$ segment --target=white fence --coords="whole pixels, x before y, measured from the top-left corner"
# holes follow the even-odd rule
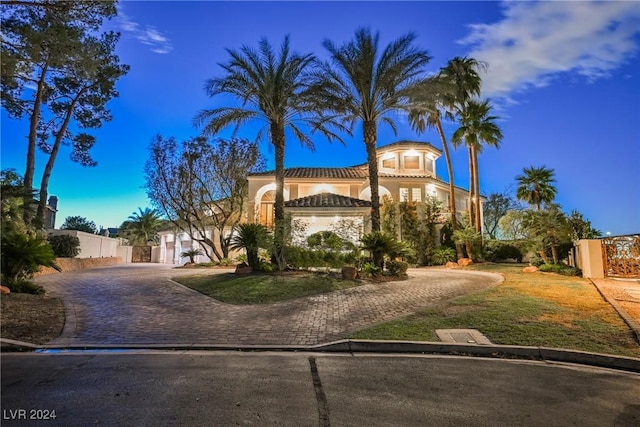
[[[75,258],[96,258],[121,257],[126,264],[131,262],[131,246],[122,246],[119,239],[101,236],[76,230],[50,230],[49,236],[66,235],[74,236],[78,238],[80,242],[80,254]]]

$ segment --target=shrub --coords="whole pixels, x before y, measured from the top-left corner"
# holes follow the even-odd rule
[[[366,263],[362,265],[361,271],[362,275],[366,276],[367,277],[373,277],[377,276],[382,272],[382,268],[376,266],[375,264],[371,263]]]
[[[402,277],[400,276],[405,276],[409,265],[408,263],[403,261],[391,260],[386,263],[386,268],[390,275],[395,276]]]
[[[539,270],[543,272],[548,272],[555,273],[567,276],[580,276],[582,273],[580,269],[562,264],[543,264],[539,266]]]
[[[545,261],[542,259],[538,253],[534,253],[531,257],[530,256],[529,263],[534,266],[539,267],[543,265],[545,265]]]
[[[39,295],[44,294],[45,292],[44,288],[28,280],[24,279],[19,279],[12,281],[8,281],[6,284],[9,289],[14,293],[23,293]]]
[[[271,263],[264,260],[260,260],[259,269],[259,271],[270,273],[274,271],[276,269],[275,268],[274,264]]]
[[[355,257],[353,252],[339,252],[327,250],[312,250],[294,246],[286,246],[284,251],[286,259],[289,265],[295,268],[325,267],[340,268],[345,265],[354,263]]]
[[[38,271],[41,265],[60,269],[55,263],[55,255],[50,245],[44,238],[38,237],[32,237],[17,231],[11,231],[6,233],[2,236],[1,247],[1,270],[5,282],[10,283],[15,281],[32,277],[34,273]]]
[[[321,231],[311,235],[307,238],[307,242],[308,246],[312,248],[325,249],[329,249],[338,250],[343,249],[346,245],[346,243],[339,235],[332,231]]]
[[[443,265],[449,262],[455,262],[457,257],[456,251],[452,248],[447,246],[441,246],[436,248],[435,248],[432,254],[431,258],[432,264],[437,265]]]
[[[77,256],[80,252],[80,241],[78,237],[69,235],[57,235],[53,236],[50,236],[48,240],[54,253],[58,257],[69,258],[73,258]]]
[[[497,240],[490,240],[485,242],[483,249],[484,259],[492,262],[503,261],[509,259],[514,259],[518,262],[522,262],[523,255],[520,249],[513,244]]]

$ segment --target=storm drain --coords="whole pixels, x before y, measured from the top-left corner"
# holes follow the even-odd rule
[[[477,330],[475,329],[437,329],[435,332],[440,340],[445,343],[469,344],[488,345],[492,344],[489,339]]]

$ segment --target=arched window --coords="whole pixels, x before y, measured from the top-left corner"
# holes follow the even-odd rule
[[[274,223],[274,216],[275,194],[275,190],[270,190],[265,192],[261,199],[260,203],[259,216],[259,223],[268,227],[272,227]]]

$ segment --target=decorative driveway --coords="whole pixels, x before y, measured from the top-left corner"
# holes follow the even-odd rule
[[[140,344],[177,345],[206,344],[233,345],[313,345],[341,339],[358,329],[410,314],[443,301],[490,287],[502,281],[502,276],[490,273],[432,269],[409,269],[410,280],[366,285],[326,294],[266,305],[239,306],[222,303],[172,281],[172,277],[197,274],[218,274],[230,270],[210,270],[176,269],[169,266],[154,264],[126,264],[117,266],[42,276],[36,279],[50,294],[63,300],[67,317],[63,334],[47,344],[61,346],[69,345]]]

